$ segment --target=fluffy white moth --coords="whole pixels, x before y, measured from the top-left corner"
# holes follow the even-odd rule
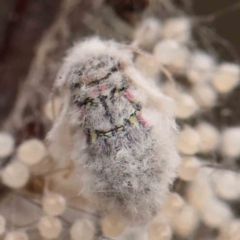
[[[132,60],[133,56],[130,50],[124,46],[113,41],[103,41],[97,38],[90,38],[75,45],[68,53],[58,77],[55,86],[60,89],[63,102],[61,113],[48,136],[51,151],[57,160],[62,161],[73,159],[76,166],[76,171],[79,176],[79,186],[84,186],[80,193],[99,207],[100,211],[107,212],[113,212],[120,215],[134,225],[140,225],[148,222],[157,212],[176,176],[176,170],[180,160],[175,144],[177,129],[174,118],[173,102],[151,83],[144,78],[134,66]]]

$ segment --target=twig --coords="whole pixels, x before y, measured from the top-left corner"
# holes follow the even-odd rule
[[[213,163],[209,162],[210,163],[204,163],[203,162],[202,167],[211,168],[217,169],[220,170],[229,171],[238,173],[240,172],[239,169],[235,169],[234,167],[225,166],[225,165],[217,163]]]
[[[136,44],[136,42],[134,42],[133,45],[128,46],[124,45],[125,46],[129,48],[133,51],[139,54],[140,54],[145,57],[148,58],[156,64],[159,68],[171,82],[175,87],[175,80],[173,78],[171,73],[158,61],[154,58],[153,57],[153,56],[146,52],[142,50],[135,46]]]

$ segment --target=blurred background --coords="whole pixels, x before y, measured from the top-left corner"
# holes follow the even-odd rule
[[[8,116],[15,102],[20,85],[26,80],[28,74],[38,46],[44,35],[53,23],[57,16],[61,8],[62,1],[54,0],[50,1],[20,0],[11,0],[7,1],[1,0],[0,5],[0,59],[1,63],[0,68],[0,103],[1,109],[0,118],[1,122]],[[217,54],[227,60],[238,58],[240,49],[240,34],[238,34],[239,10],[240,1],[234,0],[212,0],[208,1],[192,0],[171,0],[172,4],[176,7],[175,12],[168,9],[162,9],[162,4],[156,3],[159,11],[161,10],[163,14],[159,17],[163,18],[170,15],[179,14],[179,11],[195,17],[203,17],[215,14],[220,14],[212,21],[202,22],[202,26],[205,26],[216,32],[228,47],[223,47],[219,42],[219,38],[211,35],[204,35],[205,39],[210,41]],[[106,8],[104,1],[83,0],[76,4],[79,5],[71,15],[68,22],[69,26],[68,33],[70,35],[65,37],[63,49],[57,54],[61,55],[68,45],[80,38],[93,34],[101,35],[112,38],[119,38],[130,42],[130,39],[125,36],[120,36],[115,33],[111,33],[112,30],[108,30],[106,25],[104,31],[99,27],[86,20],[86,14],[95,14],[95,21],[103,22],[104,17],[100,11],[96,14],[97,9],[102,8]],[[124,24],[128,24],[135,27],[145,15],[146,10],[153,1],[147,0],[126,0],[122,1],[118,0],[108,0],[107,3],[118,16],[107,15],[107,21],[111,22],[111,18],[115,19],[119,17],[124,20]],[[60,61],[58,57],[55,61]]]
[[[134,59],[135,66],[148,78],[152,78],[159,89],[177,101],[176,119],[181,131],[178,139],[177,146],[183,160],[178,170],[178,177],[173,186],[160,215],[149,227],[149,240],[240,240],[240,85],[240,33],[240,1],[232,0],[91,0],[7,0],[0,0],[0,165],[0,239],[14,240],[27,239],[26,235],[22,238],[15,234],[13,239],[7,235],[9,229],[22,229],[29,235],[29,239],[67,239],[78,240],[76,228],[92,230],[80,222],[75,223],[73,230],[69,233],[73,219],[84,219],[86,201],[78,203],[68,201],[68,208],[62,198],[70,199],[69,194],[73,192],[68,189],[61,184],[66,176],[52,180],[54,184],[47,187],[61,195],[49,196],[55,201],[59,218],[62,222],[61,231],[56,219],[51,219],[52,228],[48,231],[44,226],[37,233],[36,225],[43,211],[49,216],[48,206],[42,210],[41,202],[44,195],[45,178],[37,170],[46,168],[52,159],[48,156],[44,140],[54,121],[50,101],[53,83],[67,50],[77,41],[93,35],[115,40],[127,44],[138,41],[140,48],[147,52],[164,65],[174,78],[177,88],[173,88],[167,79],[156,66],[152,66],[143,56],[135,54]],[[116,217],[102,219],[90,213],[92,219],[100,222],[98,231],[110,240],[125,230]],[[26,202],[32,202],[38,209],[33,217],[22,218],[25,210],[31,212]],[[24,211],[18,209],[16,200],[24,199]],[[59,110],[59,98],[53,100],[55,110]],[[83,240],[92,240],[87,234]],[[178,28],[183,31],[176,37]],[[80,215],[76,215],[76,206],[82,208],[77,210]],[[23,227],[18,224],[24,219]],[[56,188],[56,180],[60,185]]]

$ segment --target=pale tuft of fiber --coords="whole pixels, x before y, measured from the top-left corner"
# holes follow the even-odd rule
[[[124,223],[118,216],[114,215],[108,215],[102,218],[100,223],[102,231],[105,236],[110,238],[115,237],[119,235],[124,232],[124,231],[126,227]]]
[[[210,80],[214,73],[215,67],[215,62],[213,58],[211,56],[204,52],[200,51],[196,51],[191,55],[188,68],[185,70],[187,70],[186,73],[187,76],[189,81],[194,84],[200,84],[208,82]]]
[[[83,240],[81,239],[88,240],[93,240],[95,235],[95,230],[93,225],[89,220],[83,219],[79,219],[75,221],[71,227],[70,232],[71,240]]]
[[[182,91],[179,85],[177,85],[177,87],[170,82],[168,81],[166,82],[165,82],[161,84],[161,88],[163,92],[164,93],[168,96],[172,98],[173,99],[177,99],[177,98],[179,94],[179,92],[181,92]],[[176,109],[176,106],[175,107]]]
[[[239,184],[240,180],[240,175],[234,172],[228,171],[220,171],[220,170],[213,173],[211,179],[213,183],[214,189],[217,195],[221,198],[227,200],[238,200],[240,196],[240,188]]]
[[[1,214],[0,216],[0,236],[5,233],[6,229],[6,220]]]
[[[178,169],[178,172],[179,178],[185,181],[190,181],[194,180],[194,179],[199,171],[201,164],[199,160],[195,157],[184,157]]]
[[[61,107],[61,99],[58,97],[57,97],[53,98],[54,99],[48,101],[45,105],[43,110],[45,115],[48,119],[52,121],[59,116],[60,111]]]
[[[187,188],[186,194],[187,200],[189,203],[197,209],[200,210],[204,208],[205,208],[208,203],[209,199],[211,199],[214,195],[212,187],[210,181],[210,177],[208,172],[201,168],[199,172],[193,182],[191,182],[189,186]]]
[[[1,174],[1,177],[3,184],[11,188],[20,188],[25,186],[28,181],[30,176],[30,172],[28,167],[23,163],[22,163],[19,161],[15,161],[6,166],[3,170]]]
[[[10,156],[14,149],[14,146],[15,142],[13,137],[9,134],[4,132],[0,132],[0,158],[4,158]]]
[[[212,79],[212,83],[215,89],[220,93],[222,93],[222,94],[231,92],[239,83],[240,79],[240,69],[238,65],[237,64],[227,63],[222,63],[224,64],[219,65]]]
[[[167,19],[164,23],[162,27],[162,32],[161,37],[164,38],[168,39],[172,39],[180,43],[186,43],[190,41],[191,39],[191,30],[192,24],[190,18],[184,17],[176,17],[178,18],[173,18]]]
[[[66,209],[66,200],[62,195],[55,193],[46,193],[44,197],[43,196],[42,204],[44,212],[48,215],[53,216],[58,216],[63,214]]]
[[[181,93],[175,98],[176,102],[176,113],[175,111],[176,118],[183,119],[187,119],[195,115],[199,108],[196,102],[192,96],[186,93]]]
[[[233,217],[232,214],[230,207],[225,203],[215,198],[213,198],[209,200],[205,207],[201,209],[201,218],[202,220],[208,227],[213,228],[219,228],[223,226],[229,222],[232,218]]]
[[[151,49],[156,43],[159,39],[160,34],[161,30],[161,23],[158,19],[154,18],[148,18],[144,20],[143,20],[141,24],[137,27],[135,32],[134,33],[134,41],[138,43],[140,47]]]
[[[178,136],[177,147],[180,153],[188,155],[192,155],[197,153],[199,151],[200,147],[201,140],[199,135],[198,132],[191,127],[189,126],[185,126]]]
[[[62,224],[60,220],[58,218],[50,216],[45,216],[41,217],[37,226],[41,236],[46,239],[54,239],[60,236],[62,229]]]
[[[162,207],[162,209],[161,211],[163,215],[170,219],[172,218],[181,210],[185,203],[183,198],[177,193],[170,193],[166,199]]]
[[[176,216],[174,219],[174,221],[173,228],[175,233],[180,236],[186,238],[194,232],[197,228],[199,224],[199,219],[197,211],[190,205],[187,205],[182,208],[182,209]]]
[[[159,66],[156,64],[157,63],[150,60],[147,57],[140,55],[136,58],[135,63],[135,65],[138,70],[146,77],[155,80],[159,80],[160,71]]]
[[[153,52],[156,59],[160,63],[169,67],[171,67],[171,70],[178,73],[183,73],[187,67],[189,59],[189,50],[184,46],[173,40],[162,40],[164,41],[160,41],[154,48]]]
[[[17,150],[17,157],[24,162],[29,165],[34,165],[38,163],[47,155],[47,151],[42,141],[41,141],[37,139],[31,139],[22,143]]]
[[[206,108],[211,108],[215,106],[216,105],[217,97],[217,93],[210,84],[206,83],[204,84],[195,84],[192,89],[192,94],[194,98],[201,107]]]
[[[27,240],[29,239],[26,233],[27,232],[21,231],[11,231],[13,232],[8,232],[5,237],[4,240]]]
[[[223,131],[220,141],[220,148],[219,148],[223,156],[231,158],[235,158],[240,156],[240,149],[239,145],[240,141],[240,127],[230,127],[232,128],[228,128]]]
[[[220,134],[216,127],[209,123],[205,122],[201,122],[196,126],[196,130],[198,133],[200,137],[200,152],[207,153],[216,150],[219,144]]]
[[[240,219],[233,219],[225,225],[220,228],[219,240],[240,240],[240,230],[239,232],[240,226]]]
[[[169,224],[161,222],[155,222],[151,224],[150,225],[148,228],[148,236],[150,240],[171,240],[172,238],[172,231],[170,226],[169,225]]]

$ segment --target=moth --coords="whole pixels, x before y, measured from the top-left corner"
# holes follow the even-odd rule
[[[114,41],[104,41],[98,38],[90,38],[76,44],[68,52],[54,86],[60,90],[63,104],[61,113],[48,135],[51,151],[58,161],[65,161],[71,158],[74,162],[79,180],[79,191],[81,185],[81,194],[103,212],[114,212],[134,225],[146,224],[158,211],[176,176],[176,170],[180,160],[175,144],[178,130],[174,118],[174,102],[160,91],[149,79],[145,79],[138,70],[134,67],[132,51],[121,44]]]

